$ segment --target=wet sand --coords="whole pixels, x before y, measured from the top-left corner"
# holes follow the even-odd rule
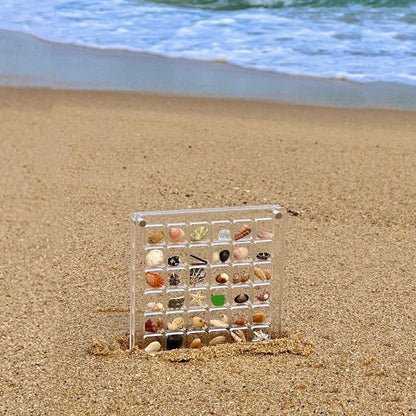
[[[341,80],[288,75],[264,71],[250,70],[219,62],[167,58],[155,55],[117,50],[95,49],[45,41],[20,32],[0,30],[0,86],[17,87],[40,87],[56,89],[134,91],[157,93],[166,93],[184,96],[224,98],[257,99],[292,104],[352,108],[375,108],[416,110],[416,86],[384,82],[358,83]]]
[[[218,415],[341,414],[366,415],[383,414],[416,415],[416,279],[416,168],[415,113],[403,111],[338,109],[284,105],[257,101],[191,98],[139,93],[67,91],[1,88],[0,93],[0,335],[0,413],[15,415]],[[124,351],[129,318],[129,216],[132,211],[224,206],[278,203],[300,214],[289,216],[283,326],[287,337],[258,350],[244,350],[228,345],[194,353],[184,351],[151,357],[139,352]]]

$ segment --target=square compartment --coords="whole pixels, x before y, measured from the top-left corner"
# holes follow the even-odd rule
[[[191,222],[189,228],[189,240],[191,244],[206,242],[207,242],[211,240],[211,228],[209,223],[207,222]]]
[[[212,242],[229,242],[232,240],[233,236],[233,225],[231,221],[225,221],[213,221],[211,227]]]

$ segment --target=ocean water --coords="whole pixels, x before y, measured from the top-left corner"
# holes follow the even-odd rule
[[[136,0],[2,0],[0,11],[0,29],[19,31],[52,41],[105,49],[118,49],[156,54],[162,56],[225,62],[246,68],[322,78],[344,79],[361,83],[380,81],[416,85],[416,0],[189,0],[172,0],[148,2]]]

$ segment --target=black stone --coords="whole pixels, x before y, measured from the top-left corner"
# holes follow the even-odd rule
[[[168,264],[171,266],[178,266],[180,262],[180,260],[179,256],[173,256],[169,258],[168,259]]]
[[[221,262],[226,262],[228,260],[230,253],[228,250],[222,250],[219,254],[219,255]]]
[[[179,334],[175,334],[173,335],[168,335],[166,339],[167,343],[166,348],[168,349],[166,350],[171,350],[180,348],[183,344],[184,339],[183,335]]]
[[[237,295],[234,299],[234,301],[237,303],[244,303],[248,301],[249,300],[249,296],[246,294],[241,294]]]
[[[266,252],[261,252],[263,253],[258,253],[256,257],[258,258],[256,259],[263,260],[268,260],[270,258],[270,254]]]

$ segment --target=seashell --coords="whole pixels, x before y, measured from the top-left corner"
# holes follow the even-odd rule
[[[180,260],[179,256],[175,255],[176,256],[169,257],[168,260],[168,264],[171,266],[178,266],[180,262]]]
[[[169,277],[169,285],[172,286],[178,286],[180,282],[180,276],[178,274],[174,273],[172,273]]]
[[[246,340],[244,333],[242,330],[231,331],[231,336],[232,336],[235,342],[245,342]]]
[[[206,321],[201,318],[197,316],[194,316],[192,320],[193,328],[197,329],[201,329],[202,328],[206,325]]]
[[[270,338],[269,334],[265,333],[261,330],[259,331],[253,331],[254,335],[253,339],[251,340],[255,342],[268,340]]]
[[[183,306],[185,298],[183,296],[181,297],[173,298],[169,299],[168,304],[168,308],[175,309],[179,309]]]
[[[233,278],[233,283],[236,284],[241,282],[241,278],[239,274],[238,273],[234,273]]]
[[[261,252],[256,255],[257,259],[262,260],[268,260],[270,257],[270,253],[265,252]]]
[[[150,302],[146,305],[146,309],[148,310],[155,311],[161,311],[165,308],[163,308],[163,304],[159,302]]]
[[[246,247],[239,247],[235,249],[234,250],[234,258],[236,258],[238,260],[243,260],[247,258],[248,256],[248,248]]]
[[[201,226],[193,230],[192,234],[191,232],[190,240],[193,241],[200,241],[206,239],[208,235],[208,228],[204,226]]]
[[[264,231],[257,234],[258,239],[259,238],[264,239],[272,239],[273,237],[273,233]]]
[[[161,349],[161,345],[160,342],[156,341],[152,341],[145,349],[145,352],[151,353],[159,351]]]
[[[175,330],[182,329],[184,326],[184,319],[180,317],[176,317],[172,322],[173,323],[168,323],[167,326],[169,330]]]
[[[226,337],[224,336],[218,336],[214,338],[209,342],[209,345],[212,346],[226,343]]]
[[[226,314],[222,314],[220,318],[220,320],[226,323],[228,323],[228,318]]]
[[[234,301],[237,303],[244,303],[248,301],[249,300],[249,296],[246,294],[241,294],[237,295],[234,299]]]
[[[167,350],[170,350],[180,348],[183,344],[184,338],[182,334],[171,334],[173,335],[168,335],[166,338],[166,346]]]
[[[153,234],[148,237],[148,243],[151,244],[156,244],[160,242],[164,237],[164,235],[165,235],[163,231],[159,231],[158,233]]]
[[[178,242],[184,239],[185,235],[185,232],[180,228],[176,227],[172,227],[169,231],[169,237],[170,241],[174,242]]]
[[[214,320],[210,320],[210,324],[212,327],[221,328],[227,328],[228,326],[228,324],[221,320],[215,319]]]
[[[155,325],[153,323],[151,319],[148,319],[145,323],[145,330],[146,332],[150,332],[154,333],[158,331],[158,327]]]
[[[156,327],[157,325],[158,329],[163,329],[163,319],[159,318],[158,318],[156,322]]]
[[[159,288],[163,286],[164,284],[164,279],[159,275],[155,273],[149,272],[147,272],[145,276],[146,281],[148,285],[154,288]]]
[[[212,262],[215,263],[219,262],[220,260],[219,254],[218,252],[214,252],[212,256]]]
[[[220,294],[216,295],[211,295],[211,301],[214,306],[223,306],[225,303],[225,295],[223,294]]]
[[[227,241],[231,240],[231,233],[229,229],[223,229],[219,231],[219,235],[218,239],[222,241]]]
[[[266,301],[268,300],[270,296],[270,292],[266,290],[264,291],[257,296],[257,299],[262,302]]]
[[[266,319],[266,315],[262,313],[257,313],[253,315],[253,322],[257,323],[261,323],[265,321]]]
[[[261,280],[270,280],[271,276],[271,271],[272,270],[268,269],[265,271],[264,271],[258,267],[255,267],[254,269],[254,273],[256,277],[257,277]]]
[[[244,273],[246,274],[242,274],[241,277],[241,282],[245,282],[249,280],[250,278],[250,274],[248,273]]]
[[[244,326],[248,323],[248,319],[243,316],[239,317],[237,317],[234,322],[236,325],[240,326]]]
[[[203,346],[200,338],[196,338],[191,342],[190,347],[190,348],[194,349],[198,349],[202,347]]]
[[[151,250],[147,253],[146,258],[146,265],[149,267],[155,267],[159,266],[163,264],[164,260],[163,252],[160,250]]]
[[[220,273],[222,274],[218,274],[215,279],[217,283],[223,284],[228,282],[229,278],[227,273]]]
[[[230,254],[229,250],[225,250],[227,249],[223,250],[219,253],[219,257],[222,263],[226,262],[228,259]]]
[[[235,235],[234,238],[236,241],[243,238],[247,236],[251,233],[251,229],[248,224],[244,224],[238,231]]]

